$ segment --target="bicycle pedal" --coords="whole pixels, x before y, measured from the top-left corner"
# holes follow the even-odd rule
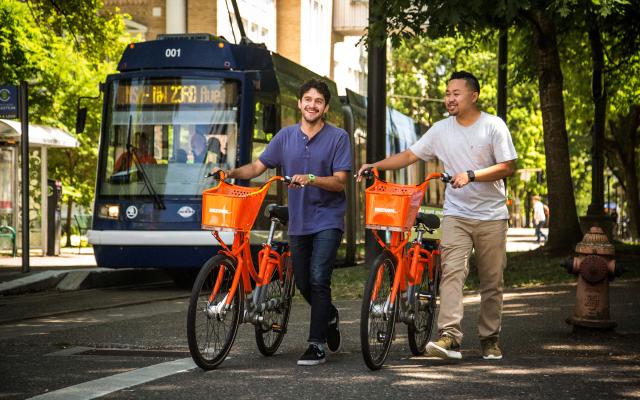
[[[419,293],[416,295],[418,300],[423,301],[431,301],[432,297],[432,295],[427,293]]]
[[[281,325],[277,324],[273,324],[271,325],[271,329],[273,332],[280,333],[286,333],[286,328],[283,328]]]

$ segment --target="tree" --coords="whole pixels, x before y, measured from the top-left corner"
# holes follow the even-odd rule
[[[102,13],[102,1],[29,1],[25,3],[12,0],[0,0],[0,82],[18,82],[25,79],[30,85],[30,121],[54,126],[69,132],[75,123],[77,101],[80,96],[97,96],[100,82],[104,80],[107,74],[115,72],[115,63],[128,41],[122,16]],[[99,104],[95,102],[90,104],[85,133],[76,136],[81,146],[77,149],[53,150],[49,153],[49,169],[53,177],[61,179],[63,186],[63,200],[68,205],[67,224],[67,246],[70,238],[71,213],[74,203],[88,208],[92,199],[95,182],[100,109]]]
[[[610,129],[613,139],[607,139],[607,150],[609,154],[610,166],[622,184],[624,190],[627,195],[628,211],[630,219],[631,236],[634,240],[640,238],[640,199],[638,187],[637,154],[640,143],[640,105],[634,105],[626,116],[620,117],[618,121],[610,121]]]
[[[453,0],[449,1],[427,0],[412,1],[408,0],[397,0],[387,6],[387,29],[372,26],[368,33],[368,40],[382,40],[388,34],[396,46],[403,37],[424,33],[434,38],[459,34],[467,35],[473,32],[481,32],[487,29],[503,29],[510,26],[520,28],[525,25],[530,33],[530,47],[537,77],[544,130],[549,198],[551,210],[550,240],[547,246],[550,250],[569,250],[581,237],[572,182],[563,94],[564,86],[558,42],[558,26],[569,32],[576,27],[575,20],[584,17],[585,7],[596,17],[611,15],[613,9],[622,8],[628,18],[637,7],[636,1],[615,1],[593,2],[588,0],[568,2],[550,0],[546,1],[492,2],[482,0],[470,1]],[[597,31],[591,28],[591,46],[593,54],[598,55]],[[595,87],[593,91],[593,98],[598,101],[598,112],[602,112],[602,91]],[[602,128],[602,117],[600,113],[597,130]],[[595,80],[600,67],[595,65]]]

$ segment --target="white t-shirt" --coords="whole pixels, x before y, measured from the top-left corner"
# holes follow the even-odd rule
[[[452,175],[469,170],[479,170],[503,162],[516,159],[517,156],[509,130],[503,120],[496,116],[481,112],[481,115],[473,125],[467,127],[461,126],[453,116],[435,123],[410,149],[416,156],[426,161],[437,157],[444,165],[444,171]],[[445,193],[444,215],[456,216],[480,220],[500,220],[509,218],[503,179],[492,182],[472,182],[462,188],[456,189],[447,184]]]
[[[538,223],[544,221],[546,221],[546,216],[544,210],[544,206],[542,202],[540,201],[535,201],[533,205],[534,213],[534,223]]]

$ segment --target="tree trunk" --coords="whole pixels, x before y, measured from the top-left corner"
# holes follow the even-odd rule
[[[608,146],[617,160],[622,174],[624,178],[623,187],[625,191],[627,203],[627,213],[629,217],[629,227],[632,239],[640,239],[640,197],[637,172],[637,166],[636,153],[632,150],[637,148],[638,144],[638,136],[637,132],[640,125],[640,106],[637,105],[632,107],[628,115],[620,118],[618,124],[611,122],[611,133],[615,140],[611,141]]]
[[[627,209],[629,217],[629,227],[632,239],[636,240],[640,239],[640,201],[638,191],[638,177],[636,173],[635,162],[630,162],[625,167],[625,178],[627,182],[627,187],[628,189],[626,193],[628,206]]]
[[[570,164],[563,98],[563,78],[560,66],[555,27],[554,23],[544,10],[532,10],[528,15],[533,30],[534,46],[536,54],[540,101],[543,120],[544,139],[546,158],[546,167],[548,187],[548,197],[550,212],[549,239],[545,247],[550,251],[560,251],[573,250],[575,244],[581,240],[582,236],[577,214],[570,168]]]
[[[592,11],[588,11],[588,16],[589,26],[588,35],[590,44],[592,59],[592,97],[594,104],[594,118],[592,136],[592,174],[591,203],[586,214],[596,216],[604,214],[604,146],[607,100],[607,94],[603,83],[604,75],[604,54],[600,31],[597,20]]]

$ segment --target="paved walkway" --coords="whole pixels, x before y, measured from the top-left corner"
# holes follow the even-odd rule
[[[30,291],[41,290],[59,285],[61,280],[71,272],[77,272],[82,271],[80,276],[72,280],[67,277],[67,282],[63,284],[66,290],[73,290],[81,287],[82,281],[90,274],[99,273],[102,278],[110,272],[114,274],[123,272],[120,270],[97,268],[92,247],[85,248],[62,248],[60,256],[41,256],[39,252],[33,252],[29,259],[30,271],[26,274],[22,272],[22,257],[0,256],[0,294],[7,293],[7,289],[15,293],[14,289],[23,286]],[[529,251],[538,248],[541,244],[535,243],[534,228],[510,228],[508,233],[507,252],[514,252]]]
[[[62,248],[60,256],[40,256],[41,252],[32,252],[30,259],[30,267],[34,269],[51,268],[72,268],[93,267],[97,267],[94,256],[92,247],[86,247],[79,250],[76,248]],[[509,228],[508,235],[507,252],[514,252],[529,251],[537,248],[541,245],[535,242],[534,228]],[[17,257],[10,257],[5,254],[0,257],[0,269],[11,268],[22,268],[22,259],[20,255]],[[548,230],[544,229],[545,235]]]

